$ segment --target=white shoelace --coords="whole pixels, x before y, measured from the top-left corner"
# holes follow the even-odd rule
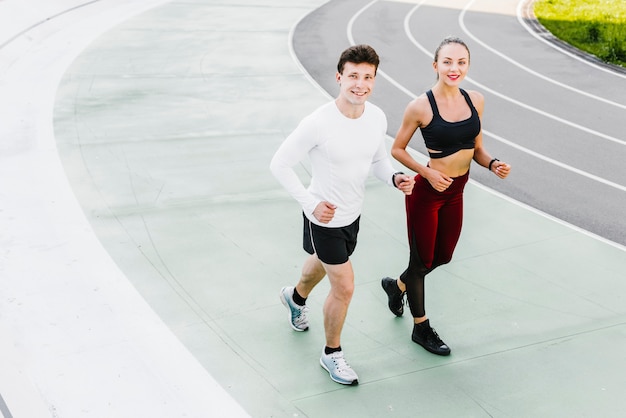
[[[335,368],[340,372],[346,370],[351,370],[351,368],[345,359],[343,355],[343,352],[334,352],[329,355],[333,361],[334,365],[335,363]]]

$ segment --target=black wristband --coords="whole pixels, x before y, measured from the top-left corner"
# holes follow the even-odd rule
[[[489,171],[493,170],[492,169],[492,166],[495,161],[500,161],[499,159],[495,158],[491,160],[488,167]]]
[[[395,172],[392,176],[392,183],[396,188],[398,187],[395,182],[395,177],[399,174],[406,174],[400,171],[397,172]]]

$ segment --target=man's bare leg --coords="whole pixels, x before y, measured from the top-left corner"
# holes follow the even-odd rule
[[[352,266],[350,261],[339,265],[333,265],[323,264],[330,281],[331,288],[324,305],[324,321],[326,340],[326,345],[331,348],[336,348],[340,346],[340,339],[342,330],[347,314],[348,309],[354,290],[354,275]]]
[[[324,323],[326,339],[326,346],[320,358],[320,363],[329,373],[332,380],[345,385],[358,385],[358,376],[345,360],[343,350],[341,346],[341,333],[347,314],[348,308],[354,292],[354,275],[351,262],[349,261],[340,265],[331,265],[323,264],[330,281],[331,288],[324,305]]]
[[[326,272],[322,263],[319,259],[316,254],[312,254],[306,259],[302,268],[301,278],[295,288],[300,296],[307,298],[313,289],[325,276]]]

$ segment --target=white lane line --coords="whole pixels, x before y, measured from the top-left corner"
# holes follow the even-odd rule
[[[525,21],[524,16],[531,16],[534,14],[527,11],[532,8],[533,1],[527,0],[520,0],[517,7],[517,17],[520,24],[534,37],[554,49],[579,61],[596,69],[610,74],[617,77],[626,78],[626,74],[622,74],[587,60],[583,59],[579,56],[568,51],[553,42],[548,41],[546,38],[541,36]]]
[[[621,191],[626,192],[626,186],[621,185],[611,181],[587,172],[561,162],[521,146],[513,142],[488,131],[483,129],[483,133],[498,141],[503,143],[513,148],[517,149],[534,157],[574,173],[614,188]]]
[[[294,61],[301,72],[308,79],[310,83],[314,86],[329,100],[333,99],[332,95],[319,84],[304,66],[295,52],[294,41],[295,32],[300,23],[315,11],[315,8],[306,14],[302,16],[292,25],[288,35],[288,42],[289,52],[293,61]],[[285,138],[287,135],[285,133]]]
[[[587,97],[622,109],[626,110],[626,104],[621,104],[576,88],[548,77],[526,66],[493,48],[471,33],[465,24],[465,17],[469,9],[476,0],[471,0],[464,8],[459,16],[458,21],[461,28],[469,37],[495,55],[496,55],[522,70],[527,72],[532,75],[545,81]]]
[[[347,36],[351,45],[355,45],[356,44],[352,34],[353,30],[353,27],[354,23],[362,13],[363,13],[372,5],[378,2],[378,0],[373,0],[367,4],[355,13],[349,21],[346,29],[347,33]]]
[[[577,232],[604,243],[626,253],[626,246],[610,240],[559,218],[552,215],[513,198],[484,185],[470,178],[469,183],[504,200],[540,216],[542,216],[552,221],[569,228]]]
[[[598,137],[617,144],[619,145],[626,146],[626,141],[578,124],[539,109],[535,107],[519,101],[496,91],[466,76],[467,81],[488,92],[504,100],[530,111],[576,129]]]
[[[505,138],[483,129],[484,134],[494,139],[520,151],[551,164],[571,172],[590,179],[621,191],[626,192],[626,186],[611,181],[579,169],[531,150]],[[426,0],[421,0],[407,15],[404,20],[404,24],[405,32],[413,44],[419,49],[428,55],[431,53],[417,41],[410,32],[409,23],[412,16],[415,12]],[[520,106],[536,112],[555,119],[566,123],[570,123],[555,116],[548,114],[530,106],[507,97],[488,88],[477,82],[472,82],[476,85],[506,100],[508,100]],[[350,44],[354,46],[355,42],[352,32],[353,25],[357,18],[367,9],[379,0],[373,0],[358,11],[353,16],[350,20],[347,27],[347,34]],[[378,73],[393,85],[413,99],[417,96],[379,68]],[[581,126],[580,128],[589,132],[594,134],[594,131]],[[626,144],[618,140],[622,145]]]

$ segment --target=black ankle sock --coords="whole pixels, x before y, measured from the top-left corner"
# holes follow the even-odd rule
[[[299,305],[302,306],[304,306],[306,302],[306,298],[304,298],[298,293],[296,288],[294,286],[293,298],[294,302]]]
[[[325,346],[324,351],[326,355],[328,355],[334,352],[342,351],[341,346],[340,346],[336,348],[331,348],[327,346]]]

